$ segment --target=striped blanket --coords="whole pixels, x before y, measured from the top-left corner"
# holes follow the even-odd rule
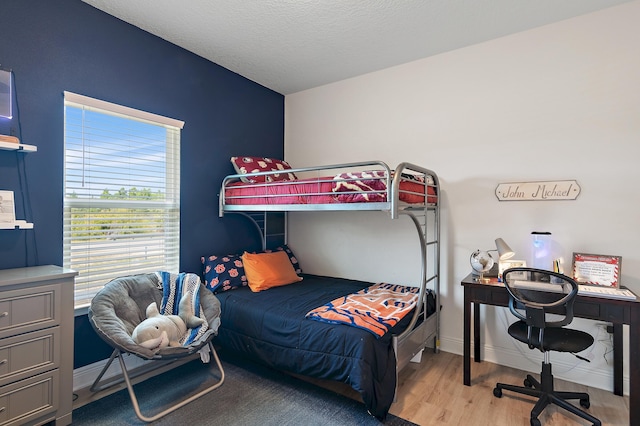
[[[156,273],[162,286],[163,296],[161,304],[160,313],[164,315],[179,315],[180,302],[183,297],[188,294],[188,302],[187,307],[188,311],[197,317],[201,317],[200,293],[200,279],[198,275],[191,273],[187,273],[173,274],[168,272],[160,271]],[[181,338],[180,343],[184,346],[188,346],[192,343],[199,340],[205,333],[209,326],[206,317],[202,315],[204,323],[199,326],[192,329],[187,329],[187,333]]]
[[[383,335],[403,318],[406,314],[412,310],[418,300],[419,288],[383,283],[379,283],[354,293],[338,298],[307,313],[306,318],[322,322],[351,325],[371,332],[378,338]]]

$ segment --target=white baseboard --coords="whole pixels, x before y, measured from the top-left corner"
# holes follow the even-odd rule
[[[574,364],[552,359],[553,373],[555,378],[609,391],[613,391],[613,368],[592,368],[589,363],[581,361]],[[482,356],[483,361],[491,362],[497,364],[539,374],[543,357],[539,351],[529,351],[524,354],[516,349],[507,349],[484,344]],[[463,341],[460,339],[440,338],[440,350],[451,353],[462,355],[463,351]],[[629,388],[630,382],[629,377],[626,373],[623,377],[623,390],[625,395],[629,395]],[[472,376],[473,374],[473,360],[472,362]],[[473,355],[473,344],[471,350]]]

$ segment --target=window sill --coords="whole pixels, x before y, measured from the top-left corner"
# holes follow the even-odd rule
[[[90,305],[84,305],[86,306],[82,306],[76,307],[74,309],[74,317],[83,316],[88,314],[89,306]]]

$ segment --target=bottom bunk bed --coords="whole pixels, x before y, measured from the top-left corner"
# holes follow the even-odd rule
[[[339,297],[357,292],[372,285],[371,283],[338,278],[302,274],[303,281],[259,292],[252,292],[248,286],[216,294],[222,306],[221,325],[218,331],[217,342],[224,349],[242,354],[277,369],[306,376],[343,382],[348,384],[361,395],[364,403],[371,414],[379,418],[385,417],[394,399],[397,381],[396,360],[393,337],[409,325],[412,315],[408,314],[388,332],[378,337],[371,332],[358,327],[316,321],[305,318],[308,312]],[[424,304],[427,308],[414,328],[421,329],[424,335],[435,334],[435,299],[432,292],[428,292],[426,298],[428,303]]]

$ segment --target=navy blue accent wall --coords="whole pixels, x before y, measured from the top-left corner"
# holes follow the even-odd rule
[[[0,15],[0,66],[14,70],[18,109],[12,120],[0,119],[0,134],[20,134],[22,142],[38,146],[38,152],[22,155],[0,150],[0,189],[19,191],[19,171],[24,169],[23,183],[33,216],[26,218],[35,223],[34,231],[0,231],[0,269],[41,264],[62,264],[63,113],[63,91],[68,91],[186,121],[182,133],[181,168],[181,270],[199,272],[201,255],[224,251],[236,251],[259,244],[243,220],[217,217],[217,194],[222,178],[233,171],[228,158],[233,155],[258,155],[283,157],[284,96],[94,8],[78,0],[3,0]],[[17,216],[24,217],[23,198],[17,193]]]
[[[201,255],[261,248],[258,237],[246,221],[238,217],[217,218],[217,193],[223,176],[234,172],[228,158],[233,155],[283,156],[284,124],[284,96],[77,0],[3,0],[0,9],[0,67],[14,71],[15,83],[14,116],[11,120],[0,118],[0,134],[17,134],[24,143],[38,146],[38,152],[24,155],[0,150],[0,189],[15,190],[17,216],[35,224],[34,230],[0,230],[0,269],[48,264],[62,265],[63,175],[63,91],[68,91],[185,121],[181,143],[181,270],[199,273]]]

